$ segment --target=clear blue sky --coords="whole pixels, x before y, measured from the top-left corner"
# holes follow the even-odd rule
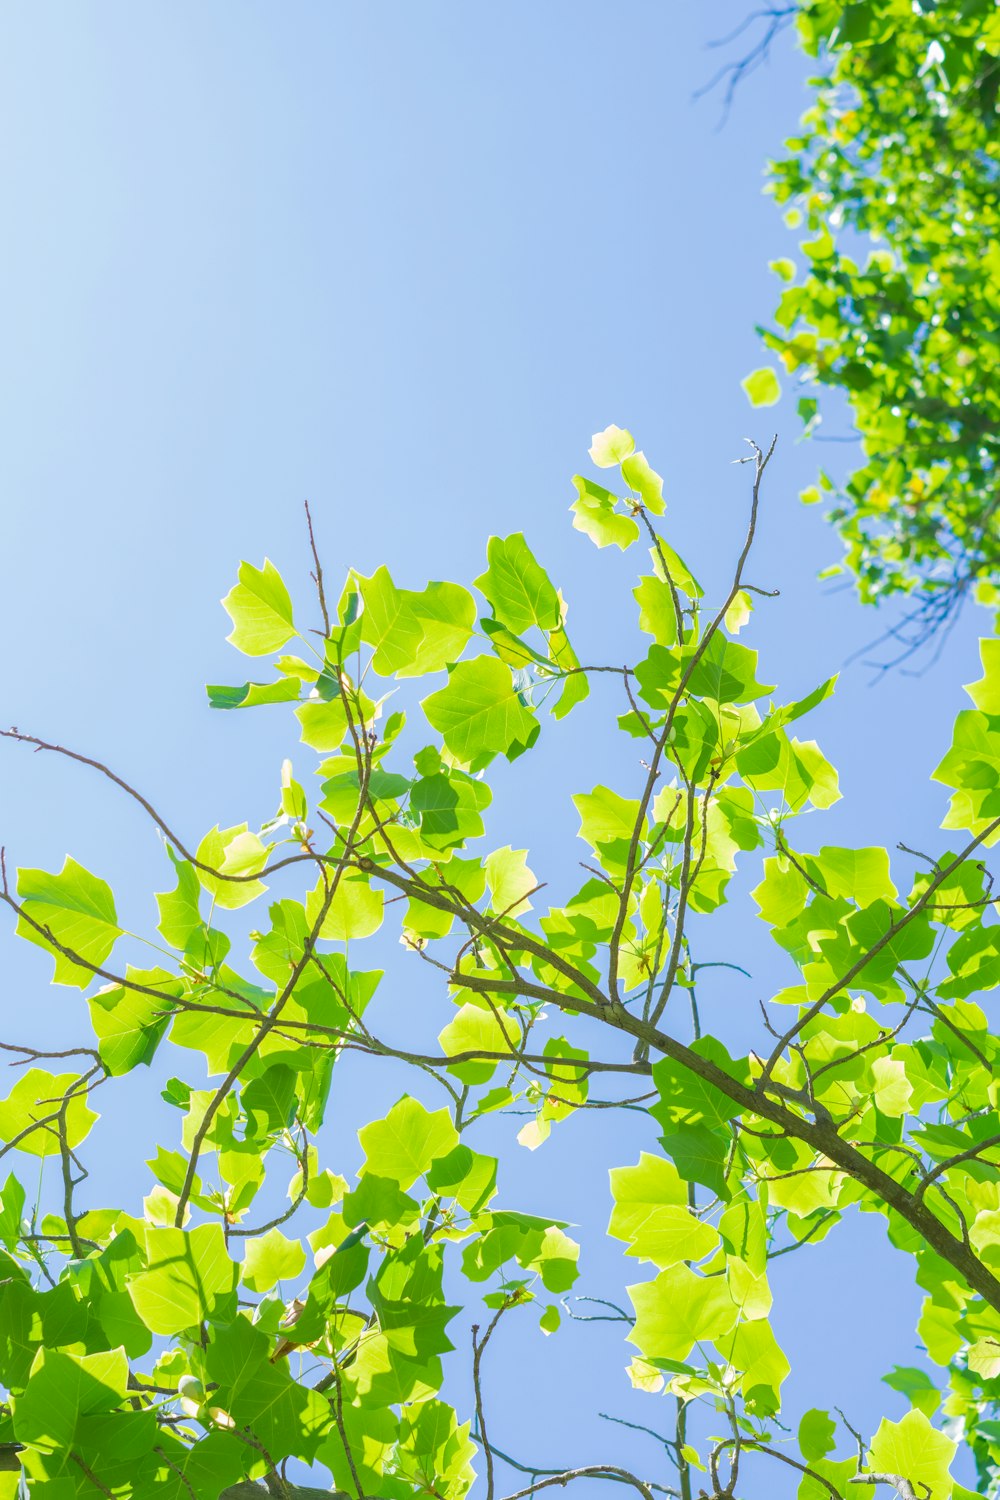
[[[783,592],[757,616],[763,675],[791,696],[821,680],[878,632],[878,621],[814,577],[838,552],[832,533],[794,497],[841,448],[799,446],[792,400],[752,415],[738,380],[762,360],[753,331],[777,295],[765,262],[792,248],[775,207],[761,194],[763,162],[798,120],[808,66],[784,38],[719,131],[720,98],[691,102],[717,62],[704,46],[753,7],[664,0],[508,0],[507,4],[220,1],[213,5],[85,3],[7,6],[0,17],[0,164],[5,224],[0,288],[4,617],[0,718],[110,760],[190,832],[271,815],[277,766],[292,746],[284,716],[210,715],[201,684],[242,678],[219,604],[241,559],[270,555],[304,595],[307,566],[301,502],[311,499],[329,572],[386,562],[402,583],[477,575],[488,534],[524,529],[577,610],[571,617],[590,657],[620,661],[635,562],[599,556],[568,524],[569,483],[598,427],[628,424],[669,484],[671,540],[716,585],[739,547],[747,472],[730,466],[745,433],[782,436],[767,494],[754,582]],[[864,1426],[902,1406],[877,1378],[895,1362],[912,1363],[917,1292],[877,1220],[863,1219],[775,1268],[776,1321],[803,1404],[845,1403]],[[874,689],[863,666],[852,666],[813,729],[840,770],[846,800],[816,824],[815,842],[934,844],[944,798],[926,783],[976,661],[969,618],[925,677],[891,676]],[[628,1391],[619,1329],[597,1324],[545,1341],[525,1327],[498,1341],[488,1380],[496,1442],[536,1463],[642,1460],[642,1438],[591,1418],[597,1409],[665,1427],[668,1412]],[[0,835],[14,861],[56,867],[67,851],[113,882],[128,920],[147,927],[163,859],[147,827],[96,781],[8,747],[0,758]],[[586,1293],[616,1296],[635,1271],[589,1234],[607,1221],[602,1164],[635,1159],[634,1128],[594,1113],[509,1169],[504,1199],[582,1223]],[[534,870],[560,865],[577,826],[562,792],[628,778],[627,746],[578,727],[530,758],[500,788],[496,842],[530,843]],[[709,1025],[746,1043],[757,998],[789,977],[747,916],[748,870],[710,954],[747,964],[755,980],[709,991]],[[46,987],[48,961],[2,931],[4,1037],[29,1041],[77,1034],[80,997]],[[155,1113],[149,1077],[130,1080],[101,1132],[94,1194],[115,1182],[138,1137],[175,1124]],[[327,1164],[352,1171],[370,1074],[339,1095],[328,1134]],[[779,1493],[765,1474],[756,1494]]]

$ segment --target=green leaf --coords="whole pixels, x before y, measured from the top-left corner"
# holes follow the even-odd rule
[[[368,876],[360,871],[344,870],[328,903],[319,934],[322,939],[333,941],[359,940],[374,934],[383,923],[384,897],[382,890],[371,885]],[[306,918],[310,929],[315,925],[327,900],[327,889],[322,880],[309,894],[306,901]]]
[[[913,1367],[900,1367],[896,1366],[891,1373],[882,1377],[885,1384],[904,1395],[913,1406],[929,1418],[933,1416],[941,1402],[941,1393],[936,1386],[927,1371]]]
[[[834,1450],[836,1424],[826,1411],[811,1408],[801,1418],[798,1429],[798,1442],[803,1459],[808,1463],[821,1459]]]
[[[158,930],[168,945],[184,951],[191,938],[202,926],[199,908],[200,888],[198,877],[193,866],[186,861],[179,859],[168,845],[168,852],[177,876],[177,885],[174,891],[157,894],[156,899],[160,917]]]
[[[210,707],[215,709],[228,710],[296,701],[300,694],[300,682],[294,679],[280,679],[269,684],[245,683],[239,686],[207,685],[206,690]]]
[[[579,837],[586,841],[596,851],[603,845],[630,840],[638,818],[640,804],[638,799],[626,799],[606,787],[598,785],[591,793],[575,795],[572,800],[581,818]]]
[[[347,732],[348,722],[347,713],[341,698],[337,696],[328,700],[315,696],[294,711],[301,726],[301,739],[303,743],[320,753],[328,753],[339,749]]]
[[[725,1358],[741,1375],[740,1386],[749,1411],[766,1418],[775,1414],[780,1408],[780,1388],[790,1371],[789,1363],[776,1341],[768,1322],[763,1318],[750,1321],[741,1321],[732,1334],[717,1340],[718,1347]]]
[[[756,679],[758,653],[717,633],[700,656],[688,679],[687,687],[692,694],[709,698],[721,704],[747,703],[773,692],[773,685],[762,685]]]
[[[890,877],[889,853],[883,848],[848,849],[825,846],[820,849],[815,865],[820,885],[833,897],[843,896],[855,900],[859,906],[867,906],[878,900],[895,900],[898,893]]]
[[[267,849],[256,834],[250,833],[245,823],[226,829],[214,828],[201,840],[195,856],[201,868],[197,868],[197,878],[217,906],[225,910],[236,910],[254,900],[266,890],[263,883],[250,877],[263,869],[267,859]]]
[[[544,1287],[551,1293],[565,1292],[575,1283],[578,1273],[577,1269],[580,1247],[559,1226],[551,1225],[545,1231],[541,1247],[529,1262],[530,1268],[538,1271]]]
[[[957,1445],[942,1433],[935,1430],[922,1411],[913,1408],[897,1423],[883,1418],[869,1449],[867,1465],[870,1470],[902,1475],[913,1487],[927,1486],[933,1500],[946,1500],[951,1493],[952,1483],[949,1470]]]
[[[561,622],[562,610],[558,595],[547,574],[535,558],[520,532],[503,539],[491,536],[487,545],[488,570],[476,580],[476,585],[493,607],[494,617],[516,636],[535,625],[544,631],[554,630]]]
[[[262,1236],[247,1238],[245,1255],[240,1274],[244,1285],[257,1294],[270,1291],[279,1281],[296,1279],[304,1269],[306,1260],[305,1252],[300,1241],[289,1239],[276,1226]]]
[[[538,734],[538,724],[533,714],[524,706],[509,667],[494,657],[483,656],[460,663],[450,671],[447,687],[423,700],[422,706],[430,724],[442,734],[447,749],[463,764],[478,764],[501,752],[511,759],[533,743]]]
[[[658,515],[664,512],[663,487],[663,478],[651,468],[642,452],[636,452],[624,458],[621,462],[621,471],[623,480],[632,490],[637,492],[646,509]]]
[[[215,1332],[204,1357],[206,1377],[218,1386],[212,1394],[212,1403],[229,1414],[237,1428],[252,1431],[272,1462],[279,1462],[291,1453],[310,1463],[333,1421],[329,1403],[323,1395],[293,1381],[283,1363],[272,1363],[270,1342],[265,1333],[241,1316]]]
[[[233,623],[233,629],[227,639],[244,654],[252,656],[266,655],[281,649],[296,634],[290,597],[280,575],[269,560],[265,559],[262,569],[257,569],[245,561],[241,563],[238,573],[239,580],[222,602]]]
[[[599,433],[594,434],[589,454],[596,466],[603,468],[613,467],[620,464],[635,452],[635,444],[631,433],[612,424]]]
[[[514,850],[508,845],[487,855],[485,862],[486,883],[490,893],[490,904],[494,912],[502,914],[508,919],[518,918],[531,909],[528,893],[534,890],[537,884],[536,877],[526,863],[527,850]]]
[[[557,1331],[561,1324],[561,1316],[557,1305],[551,1304],[544,1311],[539,1321],[539,1325],[542,1331],[548,1335]]]
[[[1000,717],[1000,639],[980,639],[979,646],[981,659],[984,671],[983,677],[966,686],[965,690],[978,710],[992,717]]]
[[[739,590],[724,615],[724,624],[727,631],[731,634],[736,635],[750,619],[753,607],[751,595],[744,590]]]
[[[572,479],[579,496],[572,506],[574,528],[584,533],[600,548],[615,544],[623,551],[639,538],[639,526],[632,516],[617,512],[618,497],[582,476],[576,475]]]
[[[115,1411],[124,1402],[127,1387],[128,1363],[123,1350],[87,1354],[54,1349],[39,1349],[32,1364],[28,1383],[14,1404],[14,1433],[18,1441],[67,1462],[75,1446],[81,1419],[91,1415]]]
[[[726,1180],[726,1166],[729,1156],[730,1138],[727,1132],[699,1124],[688,1124],[678,1130],[666,1129],[659,1139],[661,1144],[676,1166],[679,1173],[686,1182],[702,1184],[719,1198],[728,1198],[729,1190]]]
[[[474,629],[476,613],[474,600],[467,590],[453,583],[432,582],[420,593],[397,589],[386,568],[381,566],[371,578],[357,577],[364,603],[361,625],[361,638],[374,647],[372,666],[381,677],[408,677],[437,671],[460,656]]]
[[[781,388],[777,373],[773,367],[763,367],[755,370],[741,381],[741,385],[753,407],[772,406],[780,400]]]
[[[653,637],[658,644],[667,647],[675,646],[678,640],[677,627],[677,614],[670,588],[666,582],[655,576],[647,575],[641,579],[639,584],[633,591],[633,595],[640,607],[639,628]]]
[[[271,1062],[260,1075],[252,1078],[244,1084],[241,1094],[241,1106],[247,1120],[247,1136],[263,1136],[284,1130],[291,1122],[295,1112],[297,1075],[286,1063]]]
[[[683,559],[661,538],[657,538],[656,544],[649,549],[649,554],[653,567],[655,576],[666,583],[668,572],[677,590],[694,601],[702,598],[703,590],[688,568]]]
[[[413,784],[409,805],[411,813],[420,818],[420,835],[435,848],[447,849],[481,836],[485,830],[481,812],[490,805],[491,793],[486,784],[452,768],[422,779]]]
[[[567,674],[562,677],[563,687],[551,708],[552,716],[558,720],[564,718],[577,704],[589,697],[590,687],[586,672],[578,670],[580,663],[564,629],[560,627],[548,633],[547,644],[550,659],[560,673]]]
[[[18,871],[17,888],[23,905],[17,926],[18,934],[53,954],[55,962],[54,982],[85,989],[93,976],[89,965],[100,967],[110,954],[120,933],[112,891],[106,883],[67,856],[61,871],[57,875],[38,869],[24,868]],[[60,945],[86,962],[79,965],[68,953],[57,951]]]
[[[453,1198],[462,1207],[471,1212],[478,1212],[495,1194],[498,1162],[496,1158],[475,1152],[465,1145],[459,1145],[446,1155],[435,1160],[426,1175],[427,1184],[431,1191]]]
[[[86,1093],[79,1088],[80,1078],[75,1074],[54,1075],[44,1070],[32,1068],[21,1075],[5,1099],[0,1101],[0,1140],[11,1143],[19,1136],[17,1149],[26,1154],[44,1157],[59,1154],[59,1117],[63,1100],[67,1101],[64,1114],[66,1145],[74,1150],[86,1137],[99,1116],[88,1107]]]
[[[127,966],[126,979],[162,993],[161,999],[124,986],[109,985],[101,988],[89,1001],[91,1022],[99,1043],[99,1054],[108,1072],[117,1077],[142,1064],[149,1064],[170,1021],[170,1000],[180,995],[182,984],[165,970],[138,971]]]
[[[147,1269],[132,1278],[128,1284],[129,1295],[140,1317],[153,1333],[165,1335],[179,1334],[195,1328],[202,1322],[235,1310],[232,1298],[236,1285],[238,1268],[229,1258],[221,1228],[214,1224],[206,1224],[189,1231],[172,1228],[150,1228],[146,1230]]]
[[[353,1228],[368,1226],[375,1231],[400,1230],[402,1234],[392,1242],[400,1245],[420,1222],[420,1204],[401,1190],[395,1181],[366,1171],[362,1176],[358,1187],[345,1196],[342,1210],[344,1223]]]
[[[628,1254],[666,1269],[683,1261],[696,1261],[713,1252],[719,1244],[718,1230],[694,1217],[688,1208],[686,1187],[673,1164],[643,1152],[636,1167],[611,1169],[610,1177],[615,1204],[608,1230],[611,1236],[629,1242]]]
[[[636,1312],[635,1328],[627,1337],[648,1360],[686,1361],[696,1344],[719,1339],[731,1330],[737,1318],[737,1310],[731,1299],[724,1279],[699,1276],[682,1263],[661,1272],[652,1282],[627,1287],[627,1291]]]
[[[514,1019],[492,1009],[484,1009],[472,1004],[464,1004],[438,1035],[438,1041],[443,1053],[450,1058],[468,1051],[483,1051],[509,1056],[520,1046],[520,1029]],[[449,1070],[465,1083],[482,1083],[492,1077],[497,1065],[496,1061],[484,1060],[480,1061],[461,1061],[449,1063]]]
[[[378,1176],[390,1178],[406,1190],[425,1173],[436,1159],[447,1155],[458,1143],[458,1137],[447,1109],[429,1113],[420,1102],[405,1095],[393,1107],[385,1118],[363,1127],[359,1132],[359,1139],[366,1158],[366,1169]]]
[[[660,1094],[659,1103],[653,1106],[651,1113],[662,1125],[674,1128],[701,1124],[713,1129],[726,1124],[737,1111],[737,1106],[716,1086],[679,1062],[665,1056],[655,1063],[652,1071],[654,1083]],[[732,1077],[747,1081],[746,1067],[731,1060],[722,1044],[710,1036],[693,1043],[692,1052],[710,1061]]]
[[[400,671],[398,675],[405,677],[437,672],[458,659],[472,635],[475,626],[476,608],[474,599],[467,589],[451,582],[430,582],[422,592],[409,594],[408,599],[422,630],[421,642],[411,667]]]
[[[17,1245],[20,1239],[23,1210],[26,1198],[25,1189],[13,1173],[9,1173],[3,1188],[0,1192],[0,1242],[11,1248]]]

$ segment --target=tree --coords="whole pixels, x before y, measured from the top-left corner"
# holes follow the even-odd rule
[[[932,1419],[960,1422],[985,1486],[1000,1464],[1000,1116],[993,1066],[1000,1042],[975,997],[1000,982],[987,849],[1000,831],[1000,652],[993,640],[936,778],[954,791],[944,825],[954,846],[926,856],[903,848],[895,885],[884,848],[795,850],[793,820],[838,799],[836,772],[796,724],[832,692],[832,679],[798,701],[775,705],[752,650],[737,639],[761,590],[747,573],[770,452],[751,445],[750,521],[728,590],[713,608],[662,533],[663,483],[625,430],[608,427],[589,450],[598,468],[619,473],[624,494],[577,475],[573,525],[601,548],[649,544],[649,564],[634,590],[640,636],[632,665],[580,664],[568,639],[566,603],[521,535],[490,539],[477,590],[438,581],[417,592],[352,571],[334,600],[314,546],[316,627],[298,620],[278,570],[244,563],[226,602],[238,650],[272,662],[264,681],[207,690],[224,711],[279,704],[319,762],[312,796],[284,765],[277,816],[263,828],[213,828],[195,847],[139,791],[102,762],[13,728],[5,737],[110,779],[162,833],[170,877],[149,939],[122,933],[110,886],[69,857],[60,872],[3,866],[2,897],[23,937],[54,960],[54,982],[81,991],[92,1035],[57,1052],[6,1042],[21,1068],[0,1110],[3,1153],[17,1161],[0,1199],[0,1363],[4,1497],[26,1476],[32,1500],[99,1495],[184,1500],[321,1494],[461,1500],[475,1480],[488,1500],[594,1477],[652,1495],[737,1497],[751,1467],[767,1464],[807,1500],[884,1483],[904,1499],[969,1496],[949,1475],[956,1444]],[[558,1216],[524,1214],[497,1195],[504,1162],[475,1148],[477,1122],[527,1108],[521,1143],[538,1147],[582,1110],[619,1106],[636,1122],[636,1152],[611,1172],[608,1231],[628,1255],[628,1292],[607,1291],[627,1344],[640,1426],[658,1428],[666,1401],[670,1435],[637,1435],[634,1463],[514,1472],[488,1369],[496,1327],[521,1320],[525,1341],[560,1328],[581,1252]],[[770,1328],[769,1260],[793,1251],[804,1257],[853,1210],[880,1214],[927,1295],[918,1333],[941,1377],[907,1366],[888,1377],[912,1408],[868,1436],[826,1411],[809,1411],[794,1437],[778,1423],[789,1365]],[[620,777],[576,794],[585,875],[533,914],[546,874],[487,830],[490,766],[523,758],[584,701],[598,681],[624,737]],[[698,986],[737,859],[761,866],[753,900],[789,965],[789,985],[768,999],[752,1051],[702,1030]],[[178,1122],[153,1159],[144,1203],[82,1202],[85,1142],[124,1074],[156,1063]],[[413,1084],[379,1119],[358,1121],[363,1168],[348,1182],[323,1117],[331,1082],[359,1052],[411,1071]],[[419,995],[411,967],[422,972],[419,1047],[399,1044],[400,994]],[[446,1366],[465,1403],[460,1412],[440,1394]],[[24,1166],[43,1168],[43,1190],[29,1199]],[[192,1053],[208,1067],[209,1086],[188,1080]]]
[[[818,60],[810,104],[783,157],[770,166],[770,186],[790,225],[803,228],[803,270],[787,257],[771,262],[784,287],[772,327],[762,331],[767,344],[806,388],[797,405],[808,435],[838,406],[824,394],[832,390],[846,399],[864,457],[841,486],[823,472],[803,500],[827,499],[862,600],[875,603],[895,594],[907,601],[902,650],[917,648],[946,626],[970,593],[994,607],[1000,554],[997,471],[1000,454],[1000,316],[998,88],[1000,84],[1000,20],[994,0],[802,0],[796,22],[803,50]],[[771,11],[773,27],[790,17],[788,6]]]

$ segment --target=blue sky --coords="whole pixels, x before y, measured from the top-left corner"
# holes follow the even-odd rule
[[[8,7],[0,18],[0,170],[5,206],[0,385],[6,651],[0,672],[0,718],[109,760],[195,837],[211,825],[267,818],[291,735],[284,715],[210,715],[201,684],[241,680],[219,604],[241,559],[270,555],[304,599],[308,562],[301,503],[310,498],[329,574],[386,563],[401,583],[479,574],[488,534],[523,530],[571,602],[571,622],[592,659],[623,660],[636,562],[597,554],[569,525],[570,475],[584,466],[591,433],[613,421],[630,427],[668,483],[670,540],[717,590],[740,545],[747,471],[732,466],[746,433],[781,439],[766,491],[754,582],[782,591],[756,615],[763,677],[797,697],[878,634],[878,621],[814,575],[838,554],[833,533],[795,498],[824,460],[835,467],[851,450],[799,445],[792,401],[752,414],[738,381],[762,360],[754,332],[777,298],[767,263],[794,243],[761,189],[763,166],[803,109],[808,63],[782,38],[768,68],[746,81],[722,130],[719,97],[691,100],[718,63],[705,44],[749,13],[746,0],[713,7],[676,0],[547,0],[547,4],[335,3],[104,4]],[[926,675],[881,680],[855,663],[811,728],[840,770],[846,800],[817,824],[815,842],[933,843],[945,800],[927,781],[976,663],[971,615]],[[862,1220],[775,1269],[778,1329],[802,1405],[850,1401],[856,1424],[902,1409],[878,1378],[893,1362],[912,1363],[917,1293],[876,1220]],[[495,1441],[536,1463],[641,1460],[637,1436],[592,1419],[596,1409],[663,1426],[668,1414],[630,1394],[620,1370],[627,1355],[615,1325],[590,1325],[546,1341],[525,1328],[497,1344],[490,1380]],[[113,883],[129,920],[146,925],[164,862],[152,833],[107,788],[57,763],[7,748],[0,759],[0,835],[14,861],[56,867],[67,850]],[[577,826],[565,794],[607,779],[625,789],[630,764],[595,716],[501,778],[494,841],[530,845],[535,871],[563,864]],[[602,1164],[635,1159],[633,1128],[594,1113],[511,1166],[504,1197],[602,1230],[608,1210]],[[744,1038],[757,996],[788,981],[748,914],[749,869],[719,927],[712,956],[745,963],[755,978],[745,991],[717,979],[707,994],[712,1029]],[[47,987],[48,961],[1,932],[6,1037],[65,1038],[79,1026],[80,998]],[[133,1117],[102,1126],[97,1186],[114,1182],[139,1130],[158,1130],[149,1080],[131,1080],[122,1092]],[[376,1084],[362,1069],[332,1110],[328,1164],[354,1169],[353,1132]],[[617,1295],[626,1279],[616,1247],[585,1246],[588,1293]]]

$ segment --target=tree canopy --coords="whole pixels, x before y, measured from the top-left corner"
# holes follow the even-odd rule
[[[809,1500],[884,1483],[905,1500],[968,1500],[952,1473],[958,1431],[985,1487],[1000,1462],[1000,1121],[995,1065],[1000,1039],[979,1001],[1000,979],[989,848],[1000,834],[1000,651],[992,640],[934,777],[952,794],[934,850],[797,846],[796,820],[838,800],[837,774],[801,722],[835,689],[831,678],[792,702],[775,696],[744,636],[762,592],[749,563],[773,444],[747,453],[749,518],[729,585],[712,603],[664,535],[664,484],[624,429],[608,427],[589,450],[598,474],[576,476],[572,524],[600,549],[634,550],[641,576],[624,605],[636,623],[631,663],[580,663],[572,646],[566,600],[523,536],[491,537],[476,581],[397,585],[384,566],[331,588],[315,550],[314,605],[304,616],[274,565],[243,563],[226,601],[233,646],[262,667],[257,680],[207,689],[218,710],[285,714],[299,768],[284,762],[272,820],[188,835],[112,766],[14,728],[6,739],[73,762],[135,801],[163,838],[166,878],[146,933],[124,932],[110,885],[69,856],[59,871],[3,865],[1,894],[22,938],[49,956],[54,983],[80,993],[81,1040],[57,1051],[11,1041],[17,1080],[0,1104],[1,1152],[13,1166],[0,1196],[0,1496],[84,1500],[96,1495],[184,1500],[321,1494],[463,1500],[477,1474],[487,1500],[594,1477],[652,1495],[735,1497],[756,1465]],[[478,1149],[482,1121],[500,1121],[505,1143],[541,1150],[583,1110],[619,1108],[635,1123],[635,1150],[594,1187],[623,1252],[622,1287],[607,1288],[638,1428],[632,1465],[582,1464],[543,1474],[522,1461],[489,1368],[498,1324],[519,1323],[527,1362],[532,1340],[559,1335],[586,1250],[561,1215],[557,1183],[545,1214],[523,1212],[506,1194],[504,1157]],[[815,1246],[853,1212],[877,1215],[926,1296],[918,1333],[938,1376],[906,1364],[886,1376],[911,1409],[862,1433],[842,1414],[849,1390],[790,1429],[780,1421],[791,1368],[771,1328],[770,1261]],[[525,775],[540,736],[569,734],[568,714],[617,720],[621,768],[612,781],[575,791],[584,878],[543,869],[493,825],[491,777]],[[765,998],[752,1047],[732,1006],[706,1031],[698,1002],[702,968],[730,962],[712,935],[737,865],[755,869],[754,902],[787,970],[787,985]],[[107,1202],[86,1196],[87,1153],[112,1130],[120,1156],[130,1148],[115,1091],[135,1069],[151,1069],[176,1122],[146,1166],[146,1197]],[[323,1122],[333,1084],[359,1053],[408,1070],[411,1083],[385,1114],[355,1120],[362,1167],[344,1176],[345,1140]]]
[[[800,42],[818,64],[802,125],[770,168],[770,186],[790,225],[803,233],[800,262],[782,256],[772,264],[784,287],[765,341],[804,389],[797,406],[808,434],[841,435],[843,397],[861,441],[862,460],[841,484],[824,472],[802,498],[825,501],[846,548],[845,563],[866,603],[902,594],[910,622],[905,641],[918,645],[947,623],[970,593],[995,606],[1000,552],[997,467],[1000,456],[1000,296],[1000,139],[997,104],[1000,81],[1000,14],[993,0],[807,0],[772,14],[796,17]]]

